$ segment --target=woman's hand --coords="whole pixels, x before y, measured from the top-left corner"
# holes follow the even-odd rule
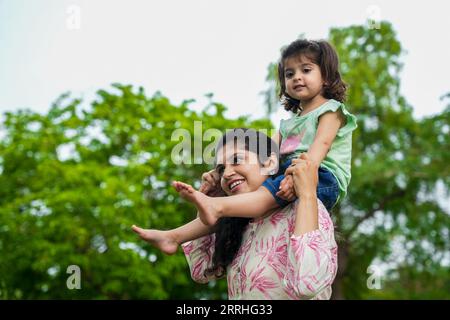
[[[295,191],[300,201],[297,208],[297,213],[294,230],[294,235],[299,236],[315,230],[319,230],[318,215],[317,186],[318,182],[318,167],[316,163],[310,159],[306,153],[303,153],[299,158],[292,161],[292,165],[286,170],[286,175],[291,174],[293,178]]]
[[[199,189],[199,191],[209,196],[214,197],[224,196],[226,195],[223,191],[220,184],[220,176],[218,172],[214,169],[213,170],[206,172],[202,174],[202,183]]]
[[[285,175],[292,175],[294,183],[295,192],[299,198],[304,197],[309,197],[317,195],[316,191],[318,182],[318,167],[309,157],[306,153],[302,153],[298,159],[293,159],[290,167],[286,170]]]

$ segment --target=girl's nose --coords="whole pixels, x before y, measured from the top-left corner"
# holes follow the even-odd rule
[[[301,72],[295,72],[294,76],[293,77],[294,81],[300,81],[301,79]]]

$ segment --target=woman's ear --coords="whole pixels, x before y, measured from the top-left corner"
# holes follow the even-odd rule
[[[264,162],[263,166],[262,170],[263,169],[265,175],[273,175],[277,173],[279,168],[278,166],[279,164],[277,154],[274,152],[272,152],[268,159]]]

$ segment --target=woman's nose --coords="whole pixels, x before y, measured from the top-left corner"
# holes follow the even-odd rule
[[[223,176],[225,179],[229,179],[234,173],[233,167],[229,166],[226,166],[224,169]]]

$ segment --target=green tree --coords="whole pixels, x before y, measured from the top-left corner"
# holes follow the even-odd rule
[[[328,39],[338,51],[343,78],[349,85],[349,95],[346,103],[359,120],[353,139],[352,179],[347,197],[332,213],[340,236],[339,247],[339,270],[334,286],[334,298],[449,298],[450,278],[448,271],[450,245],[449,240],[450,212],[449,194],[450,174],[450,143],[449,139],[450,117],[450,106],[446,107],[441,114],[417,120],[413,117],[412,108],[400,93],[400,80],[402,48],[390,23],[382,21],[379,30],[357,25],[343,28],[331,28]],[[373,271],[367,270],[372,264],[387,267],[387,271],[381,282],[381,290],[370,290],[366,284]],[[269,89],[274,91],[276,78],[275,64],[271,64],[268,77]],[[266,93],[266,97],[275,97],[273,93]]]
[[[224,131],[228,128],[239,127],[270,128],[270,121],[251,121],[246,117],[228,121],[224,116],[225,106],[211,101],[207,109],[197,112],[190,110],[188,100],[177,107],[159,93],[147,98],[142,88],[134,89],[130,86],[114,85],[112,90],[98,90],[98,99],[85,109],[80,99],[74,99],[68,94],[62,95],[53,105],[48,113],[43,115],[26,110],[6,113],[2,128],[5,136],[0,143],[0,268],[0,298],[13,299],[71,299],[163,299],[194,298],[220,298],[226,297],[226,284],[223,280],[206,286],[196,284],[191,280],[188,266],[181,250],[174,256],[166,256],[136,237],[129,227],[133,224],[163,229],[176,227],[196,217],[194,208],[180,199],[169,183],[175,179],[199,184],[200,174],[211,167],[205,164],[175,164],[171,157],[172,148],[181,142],[170,140],[175,129],[185,129],[194,137],[195,121],[202,121],[203,131],[214,128]],[[81,270],[81,290],[70,290],[66,287],[67,269],[71,265],[78,265]],[[205,145],[214,141],[204,141]]]
[[[142,242],[129,229],[133,222],[146,227],[171,228],[194,218],[194,209],[179,199],[169,183],[178,179],[198,184],[200,174],[209,168],[206,164],[174,164],[170,153],[179,142],[170,140],[175,129],[186,129],[193,137],[196,121],[202,121],[203,131],[213,127],[222,130],[235,127],[271,128],[269,121],[251,121],[245,116],[231,121],[224,118],[225,106],[213,102],[202,112],[191,111],[188,100],[176,107],[158,92],[149,99],[141,88],[135,90],[130,86],[114,85],[112,90],[98,90],[98,99],[84,109],[81,100],[63,94],[44,116],[27,110],[4,114],[0,147],[0,298],[44,298],[145,299],[190,298],[222,298],[226,296],[226,285],[223,280],[209,285],[197,285],[190,279],[188,268],[182,253],[166,256]],[[332,212],[339,234],[339,272],[334,288],[335,298],[449,298],[450,278],[448,274],[449,230],[449,160],[450,103],[440,114],[414,120],[411,107],[399,93],[402,49],[390,24],[383,21],[379,29],[356,26],[331,29],[329,39],[339,52],[343,77],[350,85],[348,107],[359,117],[359,129],[355,132],[353,147],[353,175],[348,197]],[[367,284],[369,265],[382,263],[391,266],[382,282],[382,290],[369,290]],[[67,290],[68,265],[78,265],[81,270],[81,290]],[[269,67],[267,101],[273,101],[276,71],[273,64]]]

